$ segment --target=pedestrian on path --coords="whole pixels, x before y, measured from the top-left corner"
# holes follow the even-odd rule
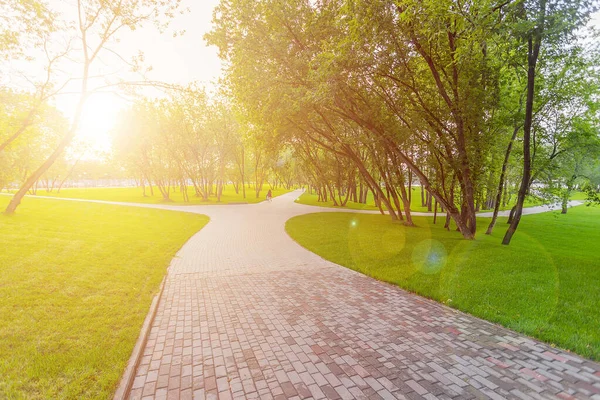
[[[266,200],[270,202],[272,201],[272,191],[269,189],[266,196]]]

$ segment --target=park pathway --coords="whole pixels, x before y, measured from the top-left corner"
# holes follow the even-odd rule
[[[295,215],[335,209],[318,209],[293,203],[299,192],[293,192],[274,199],[272,203],[224,206],[187,206],[184,211],[208,214],[212,221],[185,244],[170,265],[163,293],[129,396],[133,399],[330,398],[438,399],[513,398],[528,399],[551,398],[600,398],[600,365],[554,348],[511,331],[401,290],[327,261],[299,246],[285,233],[284,222]]]

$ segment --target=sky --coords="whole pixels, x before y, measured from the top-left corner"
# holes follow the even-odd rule
[[[147,75],[149,79],[168,83],[185,85],[194,81],[205,86],[209,91],[214,88],[221,74],[221,64],[216,47],[207,45],[203,37],[205,33],[211,30],[212,9],[218,4],[219,0],[183,0],[181,8],[190,10],[183,15],[177,15],[166,31],[162,34],[152,25],[133,31],[123,31],[119,36],[119,43],[110,46],[117,49],[127,60],[142,50],[145,60],[144,64],[153,67]],[[87,144],[92,153],[100,153],[110,151],[110,132],[118,116],[120,110],[128,106],[128,100],[114,93],[94,93],[88,100],[84,109],[78,134],[78,140]],[[68,117],[72,117],[79,98],[77,94],[58,95],[54,104]],[[66,16],[77,7],[68,0],[55,0],[57,6]],[[98,72],[101,69],[111,70],[110,65],[104,66],[112,61],[101,60],[96,67]],[[183,35],[173,37],[173,32],[177,32],[186,31]],[[160,93],[152,92],[150,96],[160,95]],[[72,91],[77,91],[75,85]],[[91,158],[97,155],[92,154]]]

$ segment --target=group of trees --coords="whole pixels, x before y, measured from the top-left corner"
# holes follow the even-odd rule
[[[194,195],[206,200],[213,194],[220,202],[223,189],[227,183],[232,182],[236,192],[247,198],[246,188],[252,188],[252,196],[259,197],[266,184],[272,189],[282,185],[289,189],[294,181],[294,162],[280,147],[249,134],[251,127],[243,125],[242,120],[226,102],[217,100],[210,102],[203,90],[191,87],[177,92],[168,99],[156,100],[140,100],[122,114],[114,132],[114,160],[125,167],[131,176],[136,177],[145,195],[153,194],[153,186],[157,187],[164,200],[169,200],[172,189],[182,191],[184,201],[189,201],[188,186]]]
[[[15,182],[23,182],[30,173],[37,168],[39,161],[54,147],[68,123],[62,115],[54,108],[46,106],[37,112],[30,126],[26,127],[19,135],[20,139],[13,142],[3,136],[0,145],[0,190]],[[9,90],[0,90],[0,129],[4,132],[11,132],[15,127],[22,126],[23,113],[30,109],[33,100],[30,95]]]
[[[56,10],[44,0],[29,0],[13,2],[0,1],[0,56],[3,67],[0,91],[0,190],[5,188],[18,189],[5,212],[13,213],[26,193],[36,193],[39,184],[49,190],[59,190],[82,164],[83,149],[74,140],[86,101],[97,92],[114,91],[130,94],[132,88],[151,85],[165,89],[171,96],[164,100],[139,100],[122,115],[116,130],[114,163],[125,168],[128,174],[136,178],[145,191],[153,192],[155,186],[165,199],[169,199],[171,188],[182,190],[186,199],[188,185],[194,188],[194,194],[205,199],[214,194],[219,198],[225,182],[230,182],[245,196],[249,187],[257,198],[265,185],[290,187],[297,168],[289,153],[270,142],[249,134],[254,128],[246,124],[242,130],[232,107],[224,102],[211,103],[204,92],[193,87],[187,88],[146,80],[140,62],[143,58],[136,55],[130,60],[118,50],[119,32],[148,24],[164,29],[179,7],[180,1],[152,0],[113,1],[97,0],[77,0],[73,5]],[[76,108],[69,121],[52,104],[58,95],[78,95]],[[126,80],[105,68],[109,64],[115,71],[128,67],[132,74]],[[80,72],[66,75],[65,70]]]
[[[473,238],[477,231],[476,211],[494,208],[494,216],[486,231],[491,234],[500,206],[514,204],[504,243],[508,244],[518,225],[527,195],[563,200],[564,210],[573,189],[582,187],[591,198],[598,197],[600,149],[598,103],[600,90],[598,44],[584,28],[595,8],[592,0],[471,0],[463,2],[448,0],[259,0],[255,1],[231,0],[218,5],[207,41],[217,46],[226,65],[227,98],[210,101],[202,90],[192,87],[174,90],[166,100],[138,100],[122,115],[115,133],[115,158],[146,190],[156,186],[166,200],[174,187],[186,193],[190,186],[197,197],[219,196],[227,181],[244,193],[250,182],[257,197],[264,184],[291,186],[294,180],[310,184],[322,199],[344,206],[348,201],[365,202],[369,191],[393,219],[412,225],[410,206],[413,185],[424,188],[423,202],[445,212],[465,238]],[[57,186],[74,170],[79,160],[63,158],[76,133],[85,101],[97,91],[151,84],[146,80],[125,82],[95,67],[102,56],[141,74],[140,56],[128,62],[115,48],[118,31],[152,23],[163,29],[179,8],[179,1],[155,0],[77,0],[72,21],[51,9],[43,0],[19,2],[0,2],[0,62],[13,66],[39,55],[45,61],[42,74],[28,76],[28,69],[18,71],[30,88],[15,90],[10,84],[0,88],[0,187],[19,181],[20,188],[5,211],[14,212],[24,194],[42,180]],[[69,122],[48,103],[75,83],[78,100],[73,118]],[[78,65],[79,76],[63,76],[63,65]]]
[[[69,121],[60,111],[46,103],[39,105],[34,113],[29,118],[29,122],[24,126],[24,121],[32,108],[32,103],[37,100],[29,93],[0,88],[0,132],[5,133],[14,133],[10,136],[6,135],[0,136],[3,140],[0,144],[0,191],[7,189],[17,189],[23,185],[31,174],[56,147],[60,139],[69,128]],[[90,164],[83,161],[82,157],[89,149],[89,145],[79,140],[74,140],[66,151],[61,154],[48,170],[28,189],[29,193],[36,194],[40,185],[48,192],[59,191],[68,179],[73,179],[87,173],[80,168]],[[111,176],[117,171],[110,171]],[[19,130],[18,135],[13,134]]]
[[[419,183],[452,220],[465,238],[473,238],[477,230],[476,211],[481,208],[494,208],[494,217],[486,232],[491,234],[500,205],[514,192],[511,224],[502,243],[508,244],[517,227],[526,196],[558,187],[564,199],[580,180],[598,173],[593,165],[599,154],[598,107],[598,51],[595,41],[585,40],[583,29],[594,9],[592,1],[530,0],[474,0],[462,2],[447,0],[328,0],[252,1],[233,0],[220,3],[215,13],[213,31],[207,35],[208,42],[217,46],[228,66],[226,80],[235,101],[256,128],[256,134],[289,145],[302,164],[303,174],[324,197],[328,195],[341,205],[350,197],[360,201],[366,188],[372,191],[393,218],[412,224],[409,205],[412,183]]]
[[[44,0],[6,1],[0,2],[0,56],[2,85],[0,89],[0,186],[19,181],[20,187],[5,210],[9,214],[15,211],[24,195],[40,181],[54,175],[51,170],[61,163],[78,130],[84,106],[89,97],[100,91],[121,90],[125,87],[153,84],[144,78],[140,62],[143,58],[134,56],[129,62],[129,56],[118,51],[118,35],[125,30],[133,30],[147,24],[153,24],[159,29],[165,29],[179,7],[181,1],[157,0],[77,0],[73,4],[51,3]],[[50,105],[58,95],[77,95],[76,107],[69,121]],[[125,67],[133,74],[126,79],[117,73]],[[76,160],[71,163],[71,168],[76,164]],[[64,71],[79,71],[74,73]]]

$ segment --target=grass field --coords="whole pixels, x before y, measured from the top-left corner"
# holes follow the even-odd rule
[[[502,246],[500,242],[506,228],[505,218],[501,218],[492,237],[480,233],[474,241],[463,240],[457,231],[444,231],[442,224],[432,225],[432,217],[415,217],[416,228],[411,228],[392,222],[388,216],[344,213],[321,213],[295,217],[287,222],[286,228],[289,234],[303,246],[331,261],[467,312],[596,360],[600,360],[600,253],[596,249],[600,241],[600,207],[572,207],[566,215],[555,212],[524,216],[510,246]],[[489,219],[478,220],[482,230]]]
[[[311,194],[307,191],[300,196],[300,197],[296,202],[301,204],[325,207],[335,207],[333,201],[329,200],[326,202],[319,202],[317,194]],[[423,207],[421,201],[421,191],[420,187],[412,187],[411,204],[411,211],[416,212],[428,212],[427,207]],[[378,210],[378,208],[375,204],[372,192],[369,191],[366,204],[359,203],[348,201],[345,208],[363,210]],[[530,207],[543,204],[542,202],[534,198],[527,197],[524,207]],[[585,199],[585,194],[578,192],[574,192],[573,196],[570,198],[578,200]],[[513,204],[505,206],[500,210],[510,209]],[[491,210],[481,210],[484,211],[493,211]],[[387,209],[383,205],[384,210]]]
[[[124,202],[132,202],[150,204],[163,204],[165,203],[158,189],[154,187],[154,196],[150,195],[149,187],[145,189],[147,196],[143,196],[143,192],[141,188],[137,187],[125,187],[123,188],[72,188],[62,189],[59,194],[55,191],[49,192],[43,189],[37,190],[37,195],[54,197],[109,201]],[[253,188],[246,188],[246,198],[243,197],[241,190],[239,194],[236,194],[233,185],[227,185],[224,190],[221,198],[221,202],[217,203],[217,199],[215,195],[211,196],[208,201],[204,201],[201,197],[195,197],[193,187],[188,188],[189,202],[184,202],[183,197],[180,191],[171,192],[170,197],[171,201],[167,204],[190,205],[207,204],[224,204],[241,202],[248,203],[256,203],[264,201],[268,190],[268,185],[261,191],[260,196],[257,198]],[[273,191],[273,196],[277,196],[289,192],[288,190],[280,188]]]
[[[576,191],[572,193],[570,197],[571,200],[580,200],[582,201],[587,199],[587,194],[584,192],[580,192]]]
[[[317,194],[311,194],[307,191],[296,201],[301,204],[302,204],[326,207],[335,207],[330,199],[326,202],[319,202]],[[367,199],[366,204],[359,203],[348,201],[345,207],[349,209],[370,210],[380,210],[375,204],[373,194],[370,190],[367,195]],[[423,207],[421,204],[421,195],[420,188],[414,187],[412,188],[411,203],[411,211],[420,212],[427,212],[427,207]],[[387,209],[382,204],[384,210]]]
[[[26,198],[14,216],[0,215],[0,399],[110,399],[132,351],[153,296],[157,291],[170,260],[187,239],[209,222],[206,216],[159,210],[31,198]],[[5,207],[10,198],[0,195],[0,207]]]

